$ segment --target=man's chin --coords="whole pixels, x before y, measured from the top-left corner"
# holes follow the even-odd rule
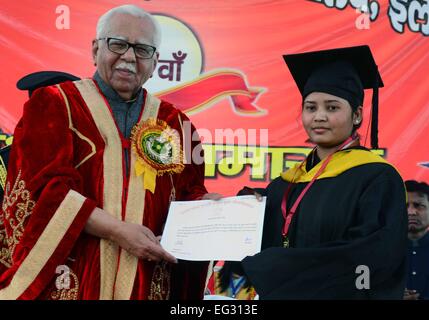
[[[137,87],[126,84],[127,85],[118,84],[116,83],[111,86],[122,98],[129,99],[131,99],[140,88],[141,87]]]
[[[415,233],[413,234],[419,233],[426,230],[427,228],[428,227],[414,226],[409,226],[408,229],[408,233]]]

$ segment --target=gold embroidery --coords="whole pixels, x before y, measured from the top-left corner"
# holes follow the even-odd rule
[[[59,243],[63,239],[82,207],[86,198],[74,191],[70,190],[55,212],[55,213],[49,222],[33,247],[18,268],[10,283],[7,287],[0,289],[0,300],[16,300],[34,281],[55,251]]]
[[[51,300],[77,300],[79,291],[79,281],[76,275],[71,269],[67,267],[67,272],[63,273],[57,277],[55,284],[57,289],[51,293]]]
[[[157,264],[154,269],[150,289],[150,293],[148,299],[151,300],[168,300],[170,296],[170,279],[171,265],[164,261]]]
[[[0,185],[3,190],[4,190],[6,182],[7,174],[7,169],[2,157],[0,155]]]
[[[6,234],[6,240],[10,256],[10,263],[12,263],[12,257],[16,246],[21,240],[24,230],[24,225],[28,217],[30,216],[35,205],[35,201],[31,200],[30,192],[26,189],[26,185],[25,181],[21,179],[21,169],[18,173],[17,177],[12,189],[10,191],[10,182],[7,182],[2,207],[4,214],[4,219],[3,224],[6,220],[12,230],[12,234],[8,236]],[[9,209],[16,204],[16,210],[13,215]]]
[[[3,216],[1,212],[0,213],[0,263],[1,263],[8,268],[12,267],[11,266],[11,258],[9,248],[7,242],[7,237],[6,230],[4,226]]]

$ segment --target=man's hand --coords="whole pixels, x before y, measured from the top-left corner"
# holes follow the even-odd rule
[[[404,300],[418,300],[419,296],[419,292],[418,294],[416,290],[413,290],[405,289],[404,296]]]
[[[95,208],[88,220],[85,227],[85,232],[94,236],[105,239],[108,239],[116,243],[122,248],[126,250],[130,253],[139,258],[151,261],[157,261],[164,260],[173,263],[177,263],[176,259],[162,248],[159,242],[159,238],[155,237],[152,231],[146,227],[141,225],[129,223],[118,220],[102,209],[98,208]]]
[[[155,236],[151,230],[144,226],[125,222],[122,222],[118,227],[113,235],[112,240],[117,243],[121,247],[136,257],[150,261],[159,261],[164,260],[171,263],[177,263],[177,259],[162,248],[159,242],[160,238]]]

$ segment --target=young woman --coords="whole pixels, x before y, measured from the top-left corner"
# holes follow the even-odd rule
[[[285,172],[261,191],[267,198],[264,227],[262,252],[252,257],[245,258],[242,263],[246,274],[262,299],[402,299],[405,283],[405,260],[407,240],[407,216],[404,184],[396,169],[382,158],[361,146],[356,130],[362,122],[364,93],[364,88],[374,88],[373,100],[372,137],[373,148],[377,146],[376,132],[378,87],[384,86],[368,46],[361,46],[284,56],[302,95],[302,123],[314,148],[303,162]]]

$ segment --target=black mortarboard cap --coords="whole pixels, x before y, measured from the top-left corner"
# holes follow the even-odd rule
[[[369,46],[364,45],[354,47],[342,48],[296,54],[284,55],[283,57],[304,99],[309,94],[313,92],[322,92],[330,94],[346,99],[354,110],[360,105],[363,105],[364,95],[364,89],[373,89],[372,106],[371,133],[371,144],[372,148],[378,148],[378,88],[384,85]]]
[[[71,81],[80,80],[80,78],[68,73],[56,71],[41,71],[32,73],[25,76],[18,81],[16,85],[18,89],[23,90],[28,90],[30,98],[34,90],[42,87],[57,84],[70,80]]]

